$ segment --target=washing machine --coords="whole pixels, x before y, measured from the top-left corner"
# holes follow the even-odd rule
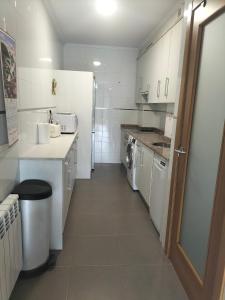
[[[127,175],[128,181],[130,185],[134,191],[138,190],[136,183],[136,153],[137,149],[136,144],[136,140],[133,136],[129,136],[128,138],[127,151],[126,159],[127,169]]]

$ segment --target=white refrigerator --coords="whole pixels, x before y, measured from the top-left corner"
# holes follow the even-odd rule
[[[92,117],[92,160],[91,164],[92,166],[92,170],[96,169],[95,168],[95,116],[96,100],[97,85],[96,80],[94,75],[93,84],[93,100]]]
[[[77,114],[79,126],[78,124],[79,137],[78,141],[77,164],[77,177],[80,179],[91,179],[92,161],[92,151],[94,135],[94,106],[93,77],[93,72],[65,71],[58,70],[54,72],[54,77],[57,82],[57,87],[56,94],[54,97],[56,105],[56,112],[67,112],[74,113]]]

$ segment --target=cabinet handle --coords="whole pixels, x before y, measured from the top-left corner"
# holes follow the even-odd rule
[[[166,99],[168,97],[169,89],[169,84],[170,80],[167,76],[166,81],[166,95],[165,93]]]
[[[141,167],[143,167],[144,156],[144,152],[142,150],[141,155]]]
[[[158,80],[157,89],[157,98],[161,97],[160,96],[160,88],[161,82],[162,81]]]

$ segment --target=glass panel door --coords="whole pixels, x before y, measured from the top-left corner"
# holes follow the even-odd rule
[[[211,221],[216,185],[221,146],[225,117],[225,37],[224,33],[225,25],[225,12],[204,27],[200,64],[195,105],[190,148],[189,154],[185,193],[180,236],[180,244],[194,267],[202,278],[204,274],[207,256]]]

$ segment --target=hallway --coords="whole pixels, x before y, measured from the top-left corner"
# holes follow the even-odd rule
[[[56,268],[37,278],[22,280],[18,282],[10,300],[145,300],[186,300],[187,298],[181,285],[170,263],[163,253],[162,249],[146,208],[138,193],[132,191],[127,182],[124,172],[119,165],[104,165],[97,165],[92,180],[80,180],[76,183],[64,235],[64,249],[59,255]]]

